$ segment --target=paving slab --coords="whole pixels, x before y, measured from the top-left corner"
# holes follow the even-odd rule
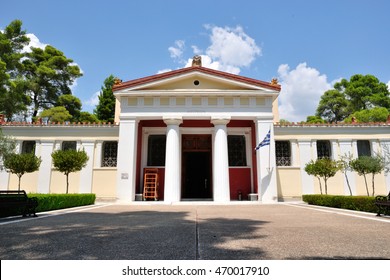
[[[377,218],[374,214],[307,206],[303,204],[292,203],[220,205],[209,204],[182,204],[170,205],[147,203],[149,204],[109,204],[40,214],[38,218],[0,219],[0,260],[28,260],[33,259],[56,260],[78,260],[85,259],[108,260],[192,260],[196,259],[211,260],[249,260],[340,259],[390,259],[390,217]]]

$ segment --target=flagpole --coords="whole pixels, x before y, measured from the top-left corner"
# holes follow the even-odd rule
[[[270,170],[270,163],[271,149],[271,142],[270,140],[269,151],[269,166],[268,170]],[[270,137],[271,135],[271,125],[269,129],[270,133]],[[271,141],[271,136],[270,139]]]

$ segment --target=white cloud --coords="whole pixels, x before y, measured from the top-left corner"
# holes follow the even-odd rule
[[[322,74],[315,68],[308,67],[306,63],[300,63],[295,69],[291,70],[287,64],[283,64],[279,66],[278,71],[280,82],[282,89],[279,96],[279,108],[280,118],[295,122],[300,121],[305,121],[307,116],[314,115],[321,96],[324,92],[332,88],[332,84],[327,81],[326,75]]]
[[[210,45],[207,47],[205,53],[202,49],[195,45],[191,46],[194,55],[202,55],[202,66],[235,74],[239,74],[241,70],[241,67],[248,67],[257,57],[261,55],[261,48],[255,44],[255,40],[245,33],[242,27],[238,26],[234,28],[226,27],[222,28],[217,26],[205,25],[206,30],[210,31]],[[177,60],[186,67],[192,66],[192,57],[186,60],[182,59],[185,48],[185,41],[181,40],[176,40],[173,46],[169,47],[170,56],[174,59]],[[159,73],[163,71],[162,69]]]
[[[390,81],[388,81],[387,85],[389,92],[390,90]]]
[[[172,71],[172,69],[168,68],[160,70],[156,73],[159,74],[160,74]]]
[[[31,52],[31,47],[44,49],[48,44],[42,43],[35,34],[29,33],[25,35],[30,39],[30,40],[29,44],[23,48],[23,52]]]
[[[194,45],[190,47],[193,49],[193,53],[196,55],[199,55],[204,52],[199,48],[197,47],[199,46]]]
[[[258,55],[261,55],[261,49],[256,45],[255,40],[247,35],[244,31],[242,27],[238,26],[234,28],[226,27],[224,28],[216,26],[206,26],[206,29],[211,30],[210,41],[211,39],[211,45],[207,48],[206,53],[209,56],[214,60],[220,61],[222,67],[246,67],[250,65]]]
[[[170,56],[174,59],[179,59],[179,61],[182,57],[185,46],[185,42],[182,40],[176,40],[174,44],[174,46],[169,47],[168,50],[170,52]]]
[[[87,100],[83,102],[82,103],[90,107],[96,107],[94,106],[98,105],[99,101],[99,96],[101,92],[99,91],[97,92],[96,92]]]

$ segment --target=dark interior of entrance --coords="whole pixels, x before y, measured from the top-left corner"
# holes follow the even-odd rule
[[[212,199],[212,187],[211,164],[211,135],[184,135],[183,138],[182,169],[182,199]]]

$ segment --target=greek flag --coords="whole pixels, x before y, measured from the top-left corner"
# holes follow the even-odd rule
[[[263,140],[256,146],[255,150],[259,150],[262,147],[268,145],[270,145],[270,129],[267,134]]]

